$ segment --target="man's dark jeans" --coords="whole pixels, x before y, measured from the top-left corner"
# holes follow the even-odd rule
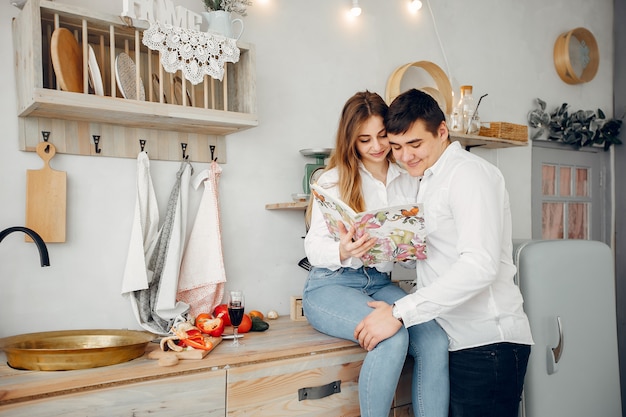
[[[449,358],[450,384],[450,417],[517,417],[530,351],[530,346],[510,343],[498,343],[479,347],[450,352]]]

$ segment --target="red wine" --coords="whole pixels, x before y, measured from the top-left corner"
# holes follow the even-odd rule
[[[244,307],[230,307],[229,305],[228,310],[230,319],[233,326],[239,326],[241,323],[243,318],[244,312]]]

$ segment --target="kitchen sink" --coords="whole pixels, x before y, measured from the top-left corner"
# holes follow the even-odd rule
[[[54,331],[17,335],[0,339],[0,349],[6,353],[8,365],[15,369],[50,371],[86,369],[107,366],[122,363],[142,356],[148,343],[158,337],[148,332],[128,330],[92,329],[88,330],[74,330]]]

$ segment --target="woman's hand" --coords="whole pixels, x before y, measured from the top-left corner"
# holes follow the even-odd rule
[[[355,232],[355,228],[352,226],[348,231],[342,222],[339,222],[338,227],[340,238],[339,251],[340,249],[340,260],[343,261],[351,257],[360,258],[368,252],[375,245],[377,238],[370,238],[369,234],[365,234],[360,238],[355,241],[353,240]]]
[[[369,306],[375,309],[361,321],[355,329],[354,337],[362,347],[368,351],[373,350],[378,343],[394,335],[402,327],[402,323],[391,314],[392,306],[382,301],[367,302]]]

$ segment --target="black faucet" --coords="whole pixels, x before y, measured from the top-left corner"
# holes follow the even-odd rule
[[[33,230],[25,227],[17,226],[15,227],[10,227],[1,231],[0,234],[0,242],[9,234],[13,232],[20,231],[30,236],[36,244],[39,251],[40,259],[42,267],[50,266],[48,251],[45,243],[41,237]]]

